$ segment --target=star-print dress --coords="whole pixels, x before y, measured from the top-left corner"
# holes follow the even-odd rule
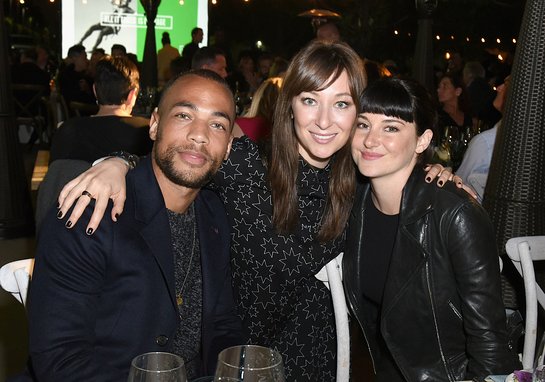
[[[330,168],[316,169],[300,159],[298,182],[299,226],[296,234],[280,235],[273,230],[271,220],[272,212],[271,193],[266,180],[266,172],[255,143],[244,137],[234,141],[229,159],[223,164],[214,181],[227,210],[232,228],[231,252],[234,289],[240,313],[250,336],[250,343],[275,348],[282,354],[287,381],[334,381],[336,370],[336,336],[332,300],[328,289],[313,276],[327,263],[342,251],[343,237],[323,245],[315,240],[321,216],[325,208]]]

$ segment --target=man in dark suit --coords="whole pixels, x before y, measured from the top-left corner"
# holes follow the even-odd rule
[[[185,362],[189,379],[213,373],[218,354],[223,348],[244,342],[232,294],[229,261],[229,224],[222,204],[214,192],[199,189],[209,181],[229,152],[235,112],[232,94],[224,81],[213,72],[202,70],[183,74],[165,87],[162,100],[150,119],[150,136],[155,141],[151,156],[143,160],[127,177],[127,197],[124,213],[114,222],[106,222],[95,232],[84,232],[83,225],[67,230],[72,224],[58,219],[53,209],[44,222],[40,235],[29,301],[30,353],[33,368],[38,381],[126,381],[132,357],[149,351],[167,351],[181,355]],[[93,198],[86,190],[80,198]]]

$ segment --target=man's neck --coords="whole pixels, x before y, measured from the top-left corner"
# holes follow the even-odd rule
[[[99,105],[99,110],[96,116],[114,116],[129,117],[131,116],[131,112],[123,105]]]

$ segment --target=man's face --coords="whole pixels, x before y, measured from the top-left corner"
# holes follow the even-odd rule
[[[88,67],[89,62],[87,58],[87,53],[83,52],[79,54],[75,56],[74,56],[73,60],[75,68],[75,71],[80,72],[81,72],[85,71]]]
[[[204,69],[208,69],[215,72],[216,73],[221,77],[225,79],[227,76],[227,67],[226,60],[225,56],[221,55],[216,55],[215,58],[214,62],[211,64],[205,64],[201,67]]]
[[[227,158],[232,141],[231,130],[235,115],[233,98],[229,91],[220,84],[212,80],[193,75],[186,75],[178,80],[167,91],[159,106],[159,110],[154,112],[150,121],[150,136],[155,142],[153,150],[154,166],[155,172],[160,171],[171,183],[190,188],[199,188],[208,183],[219,168],[223,160]]]
[[[203,32],[202,30],[199,30],[195,33],[194,40],[195,38],[195,42],[200,43],[203,41]]]

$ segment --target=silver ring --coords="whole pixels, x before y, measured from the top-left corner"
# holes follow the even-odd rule
[[[91,199],[95,199],[94,198],[88,191],[84,190],[81,195],[83,196],[87,196]]]

